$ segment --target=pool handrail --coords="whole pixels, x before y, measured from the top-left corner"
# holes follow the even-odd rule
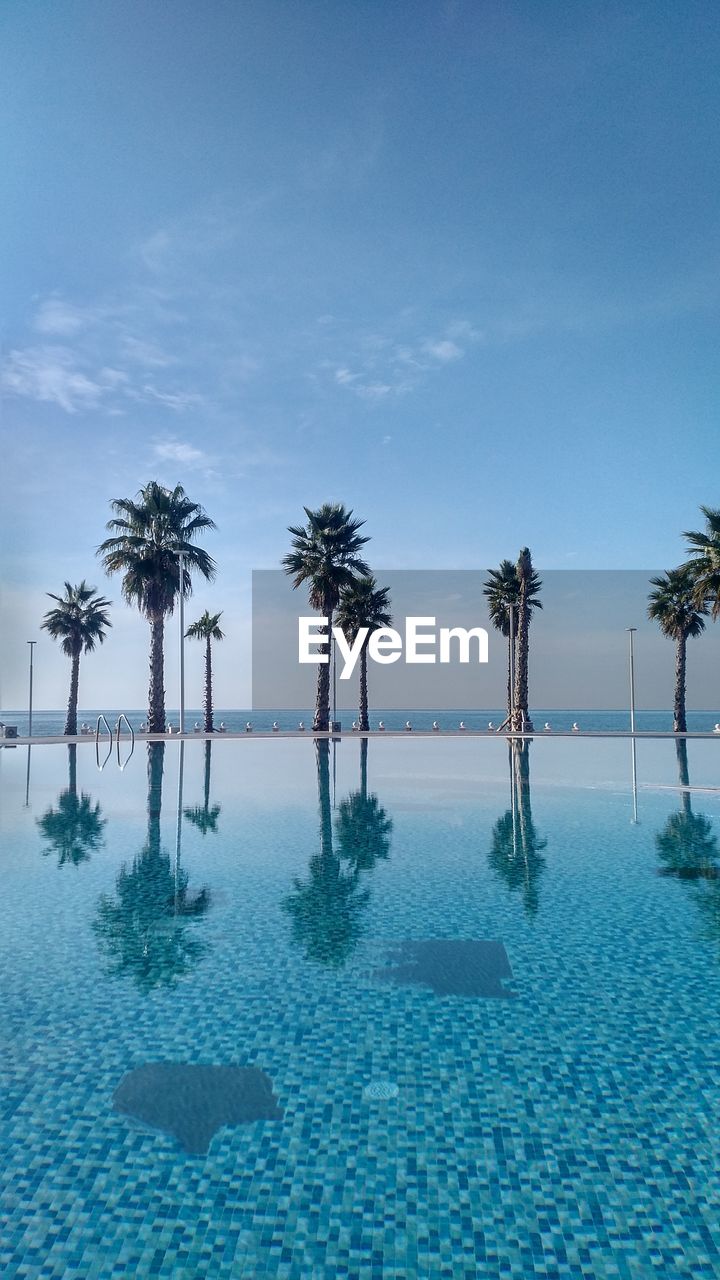
[[[113,739],[113,734],[109,724],[104,714],[100,713],[97,718],[95,735],[96,757],[96,763],[99,771],[103,770],[112,753]],[[103,722],[110,740],[108,751],[102,763],[100,763],[99,748],[99,742],[101,721]]]
[[[130,759],[134,751],[135,743],[135,736],[133,728],[128,718],[124,712],[119,714],[115,727],[116,743],[117,759],[120,770],[123,771]],[[121,763],[120,754],[120,743],[121,721],[124,720],[129,730],[131,739],[130,750],[125,761]]]

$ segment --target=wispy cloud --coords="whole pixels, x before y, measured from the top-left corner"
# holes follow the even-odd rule
[[[423,344],[423,351],[434,359],[442,363],[458,360],[465,354],[464,350],[453,341],[447,338],[433,341],[428,341]]]
[[[211,458],[204,451],[189,443],[176,440],[170,440],[153,444],[153,458],[159,461],[172,462],[191,469],[207,467],[211,462]]]
[[[462,319],[451,322],[438,334],[429,336],[418,333],[420,318],[411,310],[400,314],[388,327],[388,331],[371,331],[356,335],[354,340],[343,338],[344,342],[352,341],[354,349],[344,362],[335,363],[327,358],[320,365],[330,371],[335,384],[366,400],[379,402],[391,397],[403,396],[415,390],[434,371],[458,362],[465,356],[469,347],[481,341],[483,334],[470,321]]]
[[[122,347],[128,357],[134,362],[148,368],[166,368],[177,364],[177,358],[163,350],[157,343],[140,339],[129,334],[123,334],[121,341]]]
[[[42,334],[60,337],[71,337],[81,331],[94,317],[94,313],[66,301],[59,297],[50,297],[41,303],[35,316],[34,325],[36,331]]]
[[[0,377],[1,384],[5,391],[41,402],[54,403],[70,414],[86,409],[96,408],[107,394],[117,386],[115,370],[101,369],[98,374],[91,377],[79,367],[73,352],[58,345],[11,350]]]

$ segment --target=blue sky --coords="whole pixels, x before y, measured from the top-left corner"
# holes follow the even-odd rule
[[[94,557],[113,496],[129,496],[149,479],[182,484],[219,524],[207,545],[220,566],[214,587],[198,590],[188,612],[223,608],[228,638],[218,659],[218,697],[227,705],[248,701],[250,569],[276,566],[303,505],[339,498],[366,518],[376,568],[472,568],[494,563],[528,542],[541,568],[668,567],[683,558],[682,529],[699,526],[698,504],[720,505],[717,483],[718,156],[720,16],[714,4],[414,3],[149,3],[81,0],[27,5],[11,1],[0,10],[4,200],[0,214],[2,278],[2,704],[25,701],[26,639],[39,635],[36,706],[64,703],[67,665],[38,627],[47,592],[84,576],[120,602],[119,582],[105,580]],[[84,665],[83,703],[144,705],[147,626],[118,602],[112,642]],[[200,697],[200,652],[189,692]]]

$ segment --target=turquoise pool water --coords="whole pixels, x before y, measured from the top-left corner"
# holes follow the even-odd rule
[[[538,740],[514,756],[499,740],[402,740],[342,741],[334,755],[306,740],[219,742],[137,748],[122,774],[112,759],[99,774],[92,745],[35,748],[0,751],[0,865],[4,898],[0,1000],[0,1273],[4,1276],[329,1277],[691,1277],[720,1275],[719,1159],[720,839],[720,746],[690,741],[685,760],[670,741],[638,743],[635,803],[628,741]]]

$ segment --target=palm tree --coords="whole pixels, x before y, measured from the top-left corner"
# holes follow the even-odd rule
[[[116,880],[116,897],[102,894],[93,926],[101,949],[106,955],[112,976],[131,975],[143,995],[158,986],[171,986],[190,971],[205,953],[208,944],[187,925],[206,914],[211,902],[208,888],[190,893],[188,872],[173,865],[169,855],[161,848],[161,806],[165,743],[148,743],[148,771],[147,838],[139,854],[133,858],[132,866],[122,865]]]
[[[531,608],[540,606],[537,596],[542,585],[533,569],[530,550],[526,547],[521,550],[517,563],[516,570],[518,580],[517,631],[515,657],[515,695],[510,727],[517,732],[527,731],[532,732],[533,728],[528,709],[528,686],[529,632],[531,613]]]
[[[354,644],[360,630],[366,627],[370,630],[360,653],[359,702],[359,730],[369,731],[367,669],[367,650],[370,633],[375,629],[392,626],[392,619],[389,609],[389,588],[378,588],[374,576],[357,578],[341,591],[336,620],[350,644]]]
[[[106,629],[112,626],[106,611],[111,605],[110,601],[101,596],[83,580],[79,585],[73,586],[66,580],[64,596],[60,596],[47,592],[48,596],[57,602],[57,607],[50,610],[43,619],[41,627],[47,630],[53,639],[60,640],[63,653],[71,658],[71,680],[64,733],[71,736],[77,734],[77,716],[79,681],[79,664],[81,654],[93,651],[96,643],[103,644]]]
[[[503,559],[498,570],[488,570],[488,580],[484,583],[483,594],[487,597],[489,614],[492,625],[508,639],[507,710],[507,724],[511,717],[513,707],[514,653],[514,645],[518,632],[518,610],[520,594],[520,583],[516,566],[511,560]],[[543,608],[538,594],[542,584],[537,574],[533,570],[528,592],[528,608]]]
[[[511,806],[497,821],[493,829],[491,850],[488,858],[491,869],[506,883],[509,890],[521,892],[525,913],[531,918],[536,915],[539,907],[539,881],[546,864],[542,853],[548,841],[537,833],[532,813],[530,786],[529,755],[530,745],[527,741],[515,739],[509,743]]]
[[[367,775],[368,738],[362,738],[360,744],[360,789],[352,792],[340,803],[335,826],[338,842],[338,855],[355,874],[372,870],[377,861],[388,859],[393,825],[392,821],[374,793],[368,794]]]
[[[43,852],[47,855],[52,851],[57,854],[59,868],[68,863],[76,866],[88,859],[103,844],[103,830],[107,820],[103,818],[99,803],[93,804],[91,797],[83,791],[78,797],[77,786],[76,744],[68,744],[68,765],[69,773],[68,786],[58,795],[56,808],[50,806],[37,821],[38,828],[49,846]]]
[[[709,610],[703,600],[699,605],[695,579],[686,565],[649,580],[655,590],[649,594],[648,617],[657,621],[663,634],[674,640],[676,644],[674,711],[673,732],[686,732],[686,653],[687,639],[701,634],[705,627],[704,618]]]
[[[288,527],[292,537],[292,549],[281,561],[286,573],[293,578],[293,589],[308,584],[310,606],[327,618],[327,634],[330,638],[334,612],[338,605],[342,589],[351,585],[355,578],[369,575],[369,568],[358,553],[369,538],[358,533],[365,521],[353,519],[353,512],[342,505],[326,503],[314,511],[306,507],[307,525]],[[330,668],[328,652],[327,661],[318,663],[316,707],[313,728],[314,732],[323,732],[329,729]]]
[[[221,641],[225,637],[218,624],[223,611],[212,616],[206,609],[202,616],[188,628],[185,634],[187,638],[193,638],[204,640],[206,645],[205,658],[204,715],[204,732],[209,733],[214,732],[213,715],[212,684],[212,667],[211,640]]]
[[[323,738],[317,742],[318,784],[320,850],[309,860],[307,879],[293,878],[293,889],[282,902],[283,910],[291,917],[294,942],[302,947],[308,959],[330,967],[341,968],[354,951],[362,932],[362,917],[370,899],[370,891],[361,887],[359,875],[354,869],[344,869],[342,861],[333,848],[332,806],[331,802],[329,741]]]
[[[695,583],[696,605],[709,607],[713,620],[720,616],[720,510],[701,505],[701,510],[706,520],[706,532],[686,531],[683,536],[688,540],[691,558],[683,568],[687,568]]]
[[[115,499],[110,504],[116,516],[106,524],[113,536],[105,540],[98,549],[107,573],[123,572],[122,592],[126,601],[137,606],[150,622],[150,670],[148,728],[151,733],[165,732],[164,649],[164,620],[173,612],[175,601],[181,590],[185,598],[192,593],[191,570],[198,570],[207,581],[215,576],[215,563],[208,553],[193,544],[200,533],[216,527],[199,505],[191,502],[180,485],[169,491],[153,480],[138,492],[137,499]],[[182,552],[186,559],[181,586],[178,554]]]
[[[183,809],[184,817],[200,830],[204,837],[208,832],[216,833],[218,819],[221,812],[221,806],[218,802],[210,806],[210,780],[212,743],[208,738],[205,743],[204,799],[203,806],[197,805]]]

